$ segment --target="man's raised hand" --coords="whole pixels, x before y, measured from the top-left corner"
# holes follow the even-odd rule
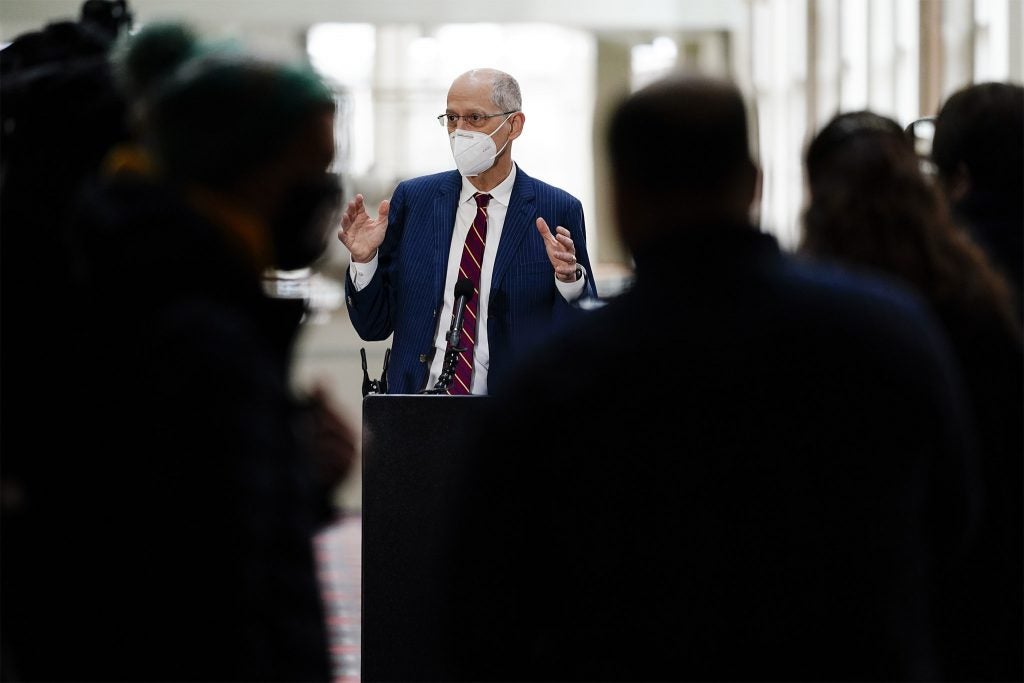
[[[382,200],[378,208],[378,218],[372,219],[367,213],[364,204],[364,198],[362,194],[357,194],[354,199],[349,202],[341,218],[341,228],[338,232],[338,238],[349,251],[355,263],[365,263],[371,260],[384,239],[388,222],[389,200]]]
[[[561,226],[557,226],[554,234],[543,218],[538,217],[536,221],[537,230],[544,240],[545,247],[557,279],[566,283],[576,281],[576,260],[574,243],[570,236],[569,230]]]

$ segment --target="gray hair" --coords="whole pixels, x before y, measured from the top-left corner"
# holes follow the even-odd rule
[[[494,78],[492,86],[491,99],[501,112],[520,111],[522,106],[521,92],[518,82],[511,75],[501,72],[496,72]]]

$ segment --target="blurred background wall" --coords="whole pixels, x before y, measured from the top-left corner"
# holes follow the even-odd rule
[[[516,157],[524,169],[577,195],[585,204],[592,254],[611,273],[629,264],[614,234],[604,191],[603,123],[610,106],[621,95],[675,68],[697,68],[737,79],[755,111],[758,153],[765,172],[761,214],[763,226],[787,245],[795,244],[802,200],[800,156],[806,138],[839,110],[871,108],[905,123],[934,113],[939,102],[954,89],[976,80],[1024,80],[1024,0],[588,0],[522,0],[512,3],[472,3],[432,0],[130,0],[137,25],[160,19],[186,19],[207,35],[239,38],[257,51],[290,59],[308,59],[335,84],[342,107],[338,122],[339,164],[351,192],[362,191],[372,203],[389,195],[399,178],[453,167],[445,133],[433,118],[443,110],[446,90],[454,76],[477,65],[507,69],[522,82],[527,132],[516,145]],[[5,42],[50,20],[77,16],[80,0],[0,0],[0,40]],[[343,266],[345,255],[337,252],[332,260]]]

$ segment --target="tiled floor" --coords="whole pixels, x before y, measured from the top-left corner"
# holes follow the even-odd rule
[[[335,683],[355,683],[360,681],[361,587],[361,473],[358,466],[339,489],[337,501],[344,514],[315,538],[315,546],[326,609]],[[339,287],[331,282],[320,281],[322,306],[303,328],[296,351],[295,383],[300,390],[320,383],[327,388],[337,408],[357,431],[361,431],[362,396],[362,372],[360,348],[365,348],[372,377],[378,379],[387,342],[362,342],[355,333],[340,302]]]
[[[357,514],[346,514],[316,537],[316,554],[320,569],[320,578],[324,592],[331,652],[334,669],[335,683],[357,683],[360,679],[361,617],[361,517]]]

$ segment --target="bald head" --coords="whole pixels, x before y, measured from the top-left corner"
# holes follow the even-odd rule
[[[518,111],[522,109],[521,94],[518,82],[510,75],[502,71],[491,68],[477,68],[466,72],[457,77],[453,82],[449,92],[450,100],[453,92],[458,97],[465,93],[475,93],[486,92],[489,100],[501,111]]]
[[[746,221],[756,186],[757,172],[750,155],[745,105],[738,89],[731,82],[698,76],[678,75],[657,81],[628,97],[613,113],[609,129],[609,148],[620,229],[627,244],[635,247],[657,238],[659,231],[673,230],[687,224]],[[646,207],[657,205],[657,212]]]

